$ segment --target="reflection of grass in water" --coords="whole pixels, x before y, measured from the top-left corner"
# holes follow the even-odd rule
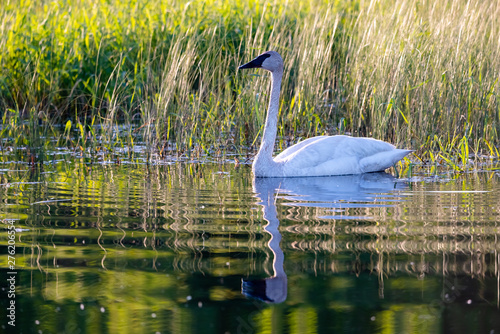
[[[77,310],[83,304],[87,313],[105,308],[105,314],[113,319],[113,326],[122,326],[139,316],[149,318],[153,312],[167,312],[177,319],[196,315],[242,297],[239,290],[240,276],[261,274],[264,270],[260,266],[264,257],[255,252],[253,257],[217,255],[218,247],[211,244],[205,245],[212,255],[200,259],[195,248],[201,246],[193,240],[180,240],[179,245],[187,245],[183,252],[162,247],[156,251],[141,244],[133,246],[128,242],[120,255],[116,244],[108,245],[107,270],[102,270],[99,264],[99,249],[91,239],[86,250],[79,252],[80,244],[44,248],[43,254],[38,260],[42,267],[32,266],[31,280],[26,270],[18,293],[22,296],[33,290],[31,300],[51,308],[64,303],[76,303]],[[307,303],[312,317],[322,310],[324,301],[336,312],[352,312],[360,307],[373,309],[365,303],[384,303],[384,309],[377,313],[376,320],[381,324],[394,325],[395,318],[406,315],[410,311],[423,315],[443,306],[453,308],[465,303],[473,291],[486,292],[486,300],[495,301],[489,290],[495,291],[495,258],[478,256],[431,254],[417,254],[398,255],[383,251],[378,254],[355,250],[330,252],[325,250],[291,249],[286,248],[285,268],[289,277],[289,299],[282,307],[291,307],[290,311],[297,310],[296,303]],[[463,277],[478,277],[479,283],[469,287]],[[393,318],[383,320],[383,314],[390,305]],[[304,315],[294,314],[290,321],[303,319]],[[385,297],[379,300],[373,292],[378,290]],[[152,232],[136,237],[152,239]],[[323,289],[329,293],[319,298],[315,297]],[[51,311],[49,318],[63,316]],[[265,320],[266,314],[252,314]],[[473,273],[467,272],[467,268],[478,268]],[[267,246],[262,242],[257,246],[262,249]],[[245,247],[244,240],[240,246],[240,251]],[[179,310],[188,313],[181,316]],[[163,322],[165,315],[158,318]],[[225,263],[231,262],[230,269]]]
[[[3,208],[2,218],[22,218],[19,228],[30,230],[23,239],[27,247],[30,243],[49,244],[49,240],[58,240],[61,248],[65,240],[73,244],[83,242],[96,247],[93,260],[99,267],[101,250],[97,249],[96,241],[102,231],[102,244],[107,252],[106,263],[117,257],[116,251],[128,248],[153,252],[139,255],[150,258],[155,251],[162,252],[174,249],[181,263],[189,263],[193,252],[199,254],[198,260],[202,260],[204,249],[226,256],[229,248],[233,252],[259,252],[267,249],[268,236],[263,229],[264,222],[260,208],[251,204],[257,201],[251,190],[249,169],[245,167],[235,170],[232,165],[207,164],[203,165],[179,164],[168,166],[150,166],[146,169],[135,166],[68,164],[61,162],[53,166],[46,166],[45,174],[32,175],[30,171],[3,171],[0,195],[9,205]],[[455,254],[469,254],[471,250],[485,254],[498,251],[496,226],[491,224],[491,219],[498,216],[498,207],[484,204],[489,202],[493,193],[469,193],[468,190],[494,190],[497,186],[496,179],[488,173],[477,173],[444,182],[437,182],[434,187],[421,192],[419,182],[414,182],[411,198],[403,190],[387,200],[398,204],[387,208],[356,207],[344,209],[341,214],[347,216],[370,216],[372,221],[348,220],[326,220],[319,217],[331,214],[331,207],[288,206],[281,203],[294,200],[281,198],[277,202],[284,248],[314,253],[323,252],[336,253],[354,249],[359,252],[396,254],[436,254],[443,250]],[[49,202],[56,197],[58,202]],[[34,238],[29,242],[28,234]]]
[[[269,236],[264,230],[261,209],[253,204],[257,201],[250,189],[248,167],[233,171],[233,165],[183,165],[139,167],[68,164],[62,163],[46,168],[46,174],[40,174],[24,184],[15,184],[15,180],[23,180],[23,172],[6,172],[1,176],[13,186],[0,188],[2,197],[9,203],[7,216],[12,217],[22,212],[22,222],[17,222],[19,228],[25,229],[19,242],[18,265],[26,269],[39,270],[49,275],[77,272],[125,271],[132,268],[140,272],[164,272],[173,268],[180,273],[198,272],[217,277],[260,274],[269,271],[271,255],[267,245]],[[342,212],[346,215],[370,215],[375,221],[335,221],[320,219],[328,208],[286,206],[281,203],[290,199],[277,199],[278,211],[283,239],[281,245],[286,254],[285,266],[289,274],[318,273],[333,274],[353,272],[359,275],[367,271],[386,280],[402,274],[418,277],[455,274],[478,277],[498,276],[496,258],[488,255],[498,252],[497,231],[489,219],[498,215],[497,207],[482,204],[488,193],[468,194],[466,186],[478,189],[474,184],[495,188],[495,180],[485,173],[460,177],[474,178],[474,182],[459,179],[437,184],[432,195],[418,191],[418,181],[414,185],[411,207],[435,208],[430,212],[406,210],[402,201],[397,210],[355,208]],[[456,223],[450,223],[439,202],[457,206]],[[66,201],[43,202],[55,196]],[[214,296],[219,296],[221,291],[213,291]],[[6,267],[5,257],[0,266]]]
[[[181,272],[195,271],[223,276],[247,273],[248,267],[257,272],[267,269],[261,267],[263,259],[269,256],[266,234],[262,232],[254,232],[251,227],[246,227],[244,232],[234,232],[227,228],[225,232],[211,233],[203,231],[200,225],[198,232],[191,232],[183,228],[177,231],[159,229],[153,233],[124,228],[122,232],[115,229],[103,228],[103,236],[98,243],[99,232],[95,229],[89,229],[80,223],[81,228],[72,229],[56,226],[52,222],[43,228],[26,225],[27,232],[19,232],[24,242],[17,243],[19,249],[34,247],[34,251],[18,258],[18,266],[52,272],[58,266],[62,268],[84,267],[95,271],[103,267],[109,270],[125,270],[130,267],[144,271],[157,270],[162,271],[173,268]],[[284,232],[281,246],[287,255],[287,270],[291,273],[308,272],[312,270],[342,272],[353,270],[359,260],[359,271],[368,270],[393,275],[404,272],[411,275],[449,273],[475,276],[496,275],[496,258],[486,255],[500,251],[495,239],[496,231],[484,228],[479,232],[449,230],[438,233],[428,227],[426,232],[411,236],[394,233],[383,233],[354,230],[348,233],[303,233]],[[356,254],[374,254],[370,261],[356,259]],[[6,266],[6,261],[2,261],[2,266]],[[446,259],[441,258],[444,251]]]
[[[18,226],[26,230],[18,244],[17,260],[23,269],[18,282],[19,302],[29,301],[31,306],[22,304],[31,321],[40,320],[44,332],[58,332],[57,323],[70,323],[97,332],[97,328],[110,328],[118,332],[144,322],[156,331],[191,332],[193,322],[210,319],[243,317],[264,328],[273,315],[268,307],[257,309],[252,303],[241,300],[241,277],[265,275],[270,269],[269,235],[263,229],[262,213],[251,190],[249,170],[246,166],[234,171],[234,165],[209,164],[205,165],[140,166],[68,164],[62,162],[45,168],[46,174],[32,175],[28,182],[0,188],[0,196],[10,204],[6,210],[8,215],[25,214]],[[321,327],[336,315],[340,318],[335,323],[362,316],[382,327],[422,328],[420,316],[429,328],[440,327],[440,309],[459,310],[469,299],[467,280],[474,278],[473,295],[494,303],[498,273],[496,230],[492,223],[481,222],[479,218],[498,216],[497,207],[478,206],[482,195],[470,201],[471,194],[445,191],[477,186],[465,177],[477,178],[477,184],[495,187],[495,180],[485,173],[464,175],[435,186],[444,193],[433,193],[432,199],[418,192],[419,182],[414,183],[415,201],[423,207],[436,208],[436,202],[455,203],[472,222],[431,221],[436,215],[423,214],[405,226],[407,211],[383,211],[376,221],[333,221],[316,218],[324,214],[323,209],[285,206],[279,198],[277,204],[283,239],[281,245],[285,253],[285,269],[289,277],[289,299],[275,310],[290,328],[299,328],[303,323]],[[1,175],[11,183],[24,179],[26,172],[9,171]],[[56,193],[63,202],[42,203]],[[491,315],[491,308],[484,310],[480,306],[469,311]],[[104,251],[97,244],[101,229],[100,245],[107,250],[103,268]],[[222,304],[227,310],[217,314]],[[6,268],[7,262],[0,262],[0,267]],[[79,319],[91,320],[79,325]],[[240,308],[232,307],[235,300]]]
[[[94,152],[132,146],[143,139],[153,151],[163,154],[241,153],[256,140],[262,126],[268,76],[251,77],[236,72],[237,65],[266,49],[278,49],[286,61],[279,135],[279,150],[299,138],[317,134],[345,132],[388,140],[401,146],[415,149],[418,160],[444,163],[458,170],[468,169],[468,154],[482,152],[498,156],[498,133],[500,129],[498,91],[499,63],[498,44],[499,28],[492,21],[499,10],[497,2],[465,1],[456,0],[449,4],[393,2],[367,3],[306,4],[298,2],[270,5],[260,1],[186,2],[134,1],[74,1],[45,3],[25,0],[20,2],[11,1],[1,8],[0,46],[0,106],[2,110],[2,138],[9,138],[3,144],[28,147],[38,153],[23,155],[29,161],[54,144]],[[56,143],[45,142],[50,135],[55,135]]]

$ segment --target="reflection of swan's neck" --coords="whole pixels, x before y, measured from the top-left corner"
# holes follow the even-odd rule
[[[260,299],[266,302],[279,303],[284,302],[287,297],[287,277],[283,267],[284,263],[284,254],[280,247],[281,235],[279,231],[279,221],[277,215],[277,210],[275,204],[274,181],[272,184],[266,183],[269,179],[254,178],[253,185],[262,206],[263,217],[267,222],[264,230],[270,234],[271,238],[268,243],[268,247],[274,255],[273,264],[274,275],[265,279],[251,280],[243,280],[242,287],[242,294]]]
[[[283,72],[283,69],[272,72],[271,92],[267,114],[260,148],[254,162],[254,166],[261,165],[262,163],[267,164],[273,162],[272,157],[277,131],[277,126],[279,107],[280,90]]]
[[[274,255],[273,265],[274,277],[286,277],[284,270],[284,255],[282,250],[280,247],[281,236],[276,227],[276,232],[272,234],[271,240],[269,241],[268,245]],[[271,228],[268,226],[266,229],[270,232]]]
[[[279,225],[279,221],[277,217],[277,212],[276,207],[274,203],[274,196],[267,199],[268,203],[264,205],[263,210],[264,218],[268,223],[265,227],[266,232],[268,232],[271,236],[271,240],[267,243],[274,256],[273,265],[274,277],[286,277],[283,266],[284,262],[284,255],[282,250],[280,246],[280,242],[282,237],[278,229]]]

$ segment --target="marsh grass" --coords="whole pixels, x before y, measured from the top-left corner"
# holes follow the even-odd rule
[[[500,67],[498,42],[500,37],[499,26],[494,18],[500,14],[500,7],[497,2],[489,1],[484,2],[478,1],[420,2],[398,1],[394,6],[388,7],[376,2],[361,12],[354,31],[361,33],[358,37],[359,43],[351,55],[355,87],[351,91],[355,93],[348,101],[356,104],[357,111],[351,119],[359,129],[372,132],[375,137],[384,138],[417,149],[417,157],[434,162],[434,152],[457,170],[467,168],[470,153],[498,156],[498,133],[500,129],[499,117],[498,82]]]
[[[138,142],[144,142],[156,156],[207,155],[223,156],[228,152],[245,155],[258,145],[268,99],[269,76],[261,71],[238,73],[237,66],[269,48],[279,51],[285,60],[285,74],[282,90],[278,150],[305,137],[322,134],[350,133],[357,136],[372,136],[415,151],[416,163],[446,164],[459,171],[469,169],[471,156],[498,156],[500,123],[498,94],[500,71],[500,26],[495,18],[500,16],[500,4],[495,1],[468,1],[456,0],[440,3],[431,1],[287,2],[250,0],[204,1],[117,0],[113,1],[68,0],[59,2],[47,1],[9,0],[0,10],[0,105],[2,116],[2,146],[25,147],[42,152],[49,145],[69,146],[90,154],[100,150],[111,152],[118,147],[132,147]],[[46,138],[56,138],[57,142],[48,143]]]

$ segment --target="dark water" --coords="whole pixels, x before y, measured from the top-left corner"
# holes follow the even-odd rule
[[[0,332],[51,333],[442,333],[500,333],[500,204],[500,173],[494,170],[460,175],[446,174],[431,177],[422,172],[409,179],[395,179],[390,174],[301,179],[253,180],[248,165],[179,163],[167,165],[119,164],[92,165],[76,162],[58,161],[35,170],[26,165],[6,164],[0,166],[0,217],[4,223],[0,232],[2,298],[0,307]],[[15,327],[10,326],[12,311],[7,308],[13,300],[15,304]]]

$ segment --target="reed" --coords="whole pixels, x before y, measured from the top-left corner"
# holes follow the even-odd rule
[[[499,85],[500,69],[500,26],[495,19],[500,13],[500,5],[497,1],[456,0],[440,3],[429,1],[283,2],[256,0],[191,1],[129,0],[100,1],[80,0],[52,1],[8,0],[0,10],[0,108],[3,122],[0,132],[3,146],[27,147],[70,146],[83,152],[112,151],[118,147],[131,147],[143,141],[156,157],[171,155],[224,155],[228,153],[246,154],[257,144],[267,105],[269,79],[267,75],[238,73],[237,66],[263,51],[273,48],[281,53],[286,63],[281,106],[278,151],[302,137],[322,134],[348,133],[388,140],[399,146],[416,149],[416,162],[444,163],[462,170],[469,168],[469,154],[498,156],[500,121]],[[40,143],[34,138],[56,138],[56,143]],[[36,127],[43,135],[30,135]]]
[[[500,14],[500,7],[497,2],[465,1],[431,2],[397,1],[392,7],[382,3],[374,3],[361,11],[352,31],[357,33],[357,43],[349,52],[350,63],[345,74],[353,77],[348,103],[353,104],[350,120],[353,128],[364,134],[372,134],[376,137],[387,139],[418,150],[417,154],[426,160],[433,160],[431,152],[438,152],[454,166],[460,169],[466,168],[470,153],[480,153],[498,156],[498,135],[500,128],[499,117],[498,82],[500,67],[498,41],[500,37],[499,25],[488,13]]]

